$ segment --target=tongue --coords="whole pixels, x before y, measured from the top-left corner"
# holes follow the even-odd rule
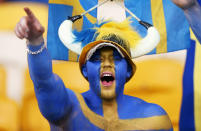
[[[102,81],[102,85],[105,86],[111,86],[113,82],[114,81],[108,81],[110,82],[104,81]]]

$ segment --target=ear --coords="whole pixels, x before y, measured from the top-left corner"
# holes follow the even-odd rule
[[[88,79],[87,67],[86,69],[86,65],[85,63],[82,67],[82,73],[86,79],[87,77]]]
[[[132,66],[131,68],[130,64],[128,64],[127,69],[127,75],[126,73],[127,77],[128,78],[131,76],[132,72]]]

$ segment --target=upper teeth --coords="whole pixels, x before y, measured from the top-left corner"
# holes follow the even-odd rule
[[[103,74],[103,76],[113,76],[110,74]]]

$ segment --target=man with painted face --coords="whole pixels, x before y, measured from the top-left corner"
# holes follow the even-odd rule
[[[106,131],[117,130],[173,130],[171,123],[167,114],[161,107],[155,104],[148,103],[138,98],[127,96],[123,94],[124,86],[127,81],[132,77],[136,69],[135,65],[131,59],[131,54],[124,40],[114,34],[103,37],[96,41],[88,44],[83,48],[79,59],[79,63],[82,75],[88,80],[90,86],[90,90],[82,94],[76,93],[66,88],[59,76],[58,76],[52,72],[52,66],[51,59],[46,48],[45,48],[42,36],[44,29],[31,11],[27,8],[24,9],[28,16],[22,18],[16,27],[15,33],[21,39],[26,38],[28,41],[28,59],[30,74],[34,84],[34,87],[40,110],[43,115],[49,122],[52,130],[86,130],[90,131],[95,130],[108,130]],[[184,9],[188,20],[193,27],[200,17],[201,19],[200,11],[200,7],[195,0],[187,1],[184,4],[178,0],[173,0]],[[201,38],[196,28],[193,28],[199,39]],[[190,13],[194,12],[198,17],[195,17]]]

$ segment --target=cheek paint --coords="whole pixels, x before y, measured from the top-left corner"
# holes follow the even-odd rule
[[[100,66],[101,62],[95,62],[87,61],[86,66],[87,66],[88,80],[90,85],[90,89],[94,92],[99,96],[100,96]]]
[[[116,84],[116,91],[117,95],[119,94],[123,94],[124,86],[126,82],[127,74],[127,63],[125,59],[120,60],[122,61],[115,61],[115,70]]]
[[[124,58],[123,59],[117,51],[114,51],[114,52],[113,56],[114,54],[115,64],[115,71],[116,87],[116,92],[117,96],[120,94],[124,95],[123,94],[124,86],[126,82],[127,74],[127,65],[128,67],[127,62]]]

